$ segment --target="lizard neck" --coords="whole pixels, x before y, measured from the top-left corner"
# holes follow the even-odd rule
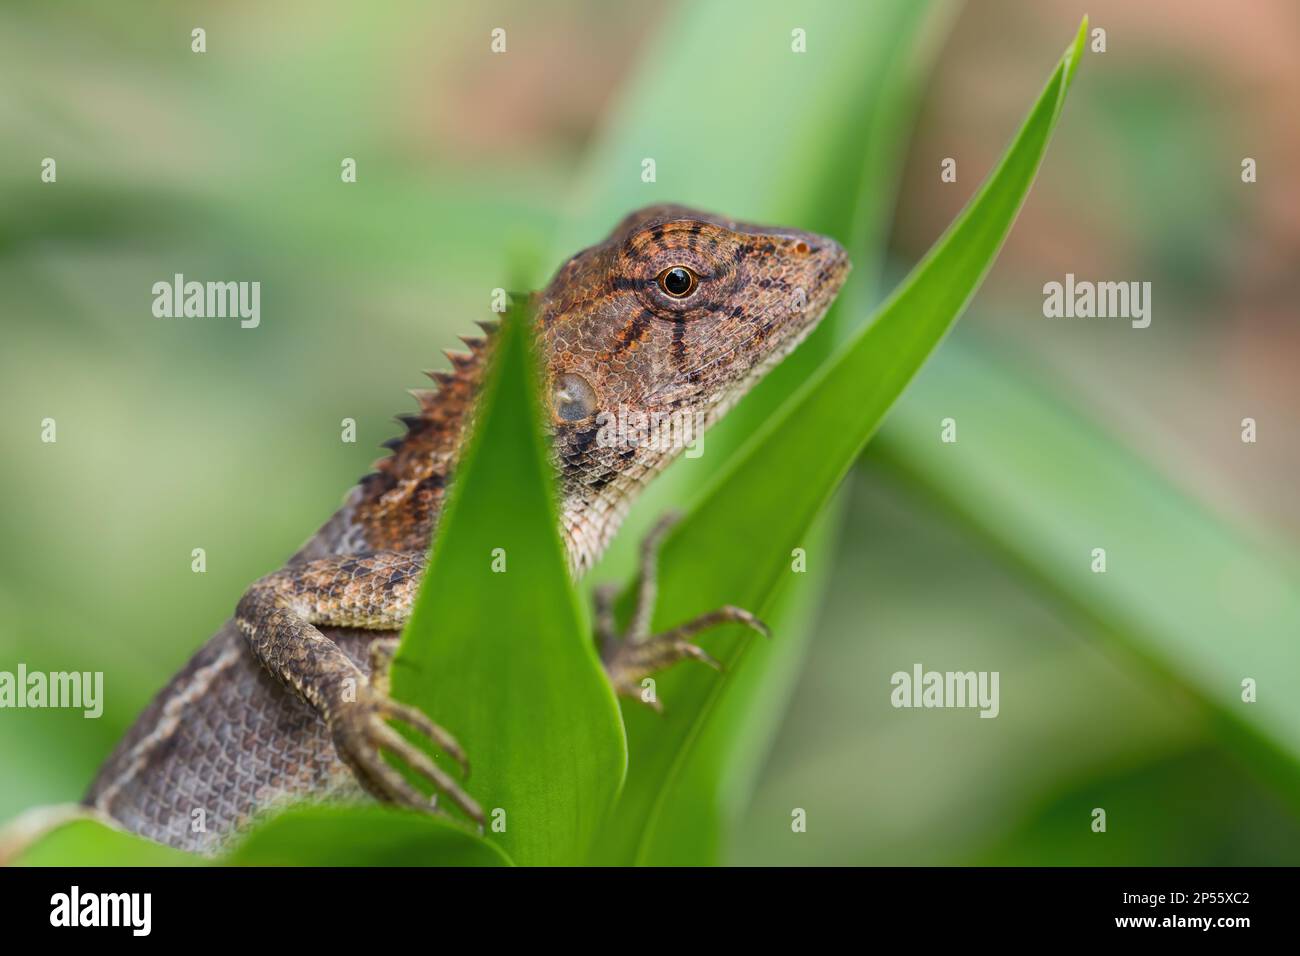
[[[426,550],[431,543],[463,446],[472,426],[474,411],[495,343],[496,324],[483,324],[484,337],[462,337],[468,352],[448,352],[452,370],[428,372],[437,387],[412,392],[420,405],[417,413],[399,416],[406,433],[385,443],[392,453],[374,464],[375,471],[361,480],[344,506],[294,558],[388,550]],[[596,425],[587,431],[557,433],[553,457],[559,480],[561,500],[561,530],[572,572],[578,577],[593,565],[613,537],[641,487],[663,467],[662,456],[648,448],[633,454],[616,447],[602,447]]]

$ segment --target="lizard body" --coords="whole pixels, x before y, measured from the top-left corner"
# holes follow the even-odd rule
[[[386,722],[403,721],[464,762],[452,735],[386,694],[386,663],[409,613],[494,342],[494,326],[485,324],[485,336],[466,339],[468,353],[449,353],[451,370],[431,373],[438,388],[415,393],[420,411],[404,418],[406,434],[388,444],[393,453],[351,491],[341,509],[278,571],[252,585],[229,620],[152,701],[100,770],[83,802],[132,831],[177,847],[210,854],[256,814],[278,803],[300,798],[350,798],[366,792],[386,800],[430,810],[430,800],[380,758],[381,749],[396,754],[474,819],[479,807],[456,783]],[[829,307],[849,268],[842,248],[812,233],[750,225],[674,206],[653,206],[628,216],[605,241],[568,259],[536,301],[536,334],[561,499],[561,529],[572,571],[579,576],[597,560],[640,489],[682,449],[653,443],[599,441],[599,417],[620,410],[686,413],[707,428],[807,335]],[[649,613],[637,613],[627,638],[615,641],[605,606],[596,615],[603,658],[616,691],[632,692],[640,676],[687,657],[709,660],[688,638],[726,619],[762,626],[741,609],[725,608],[659,636],[647,634]],[[643,599],[653,603],[652,575],[643,575]]]

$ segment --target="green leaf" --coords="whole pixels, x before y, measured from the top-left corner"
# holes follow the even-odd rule
[[[49,831],[25,849],[13,862],[19,866],[191,866],[204,864],[203,858],[109,827],[95,820],[74,820]]]
[[[629,576],[643,532],[666,509],[692,499],[741,443],[773,413],[833,350],[838,317],[873,297],[881,250],[918,91],[957,7],[954,3],[881,0],[869,4],[812,6],[800,11],[810,53],[793,53],[788,5],[780,0],[752,0],[740,22],[727,0],[704,0],[670,10],[641,68],[622,93],[584,176],[578,213],[552,249],[557,259],[594,238],[631,208],[655,200],[681,201],[740,218],[796,225],[832,235],[849,248],[855,267],[837,305],[809,340],[762,380],[708,435],[706,456],[679,461],[649,487],[590,579],[595,582]],[[682,829],[674,862],[714,863],[722,840],[723,807],[742,804],[780,721],[779,704],[787,699],[812,636],[814,610],[820,603],[825,578],[814,570],[789,580],[764,618],[781,634],[781,641],[756,648],[727,683],[725,708],[709,724],[709,741],[694,749],[688,784],[678,787],[668,815]],[[690,100],[701,86],[726,110],[664,111],[662,103]],[[647,185],[629,173],[648,154],[658,161],[659,182]],[[743,173],[728,159],[743,155]]]
[[[462,458],[433,544],[431,561],[393,668],[394,695],[419,707],[458,738],[473,762],[474,773],[467,786],[489,815],[488,834],[519,864],[563,864],[581,860],[615,797],[626,769],[625,743],[616,702],[596,656],[591,633],[575,593],[559,537],[553,473],[535,391],[538,376],[531,340],[531,312],[523,310],[506,318],[477,410],[477,425]]]
[[[490,866],[510,865],[511,861],[502,851],[457,822],[377,805],[345,806],[295,806],[269,816],[215,861],[150,841],[90,819],[77,819],[53,828],[23,850],[13,863],[20,866],[177,866],[219,865]]]
[[[1277,686],[1278,676],[1300,674],[1300,579],[1293,560],[1252,540],[1192,499],[1135,455],[1028,379],[1016,363],[962,343],[953,343],[899,409],[898,427],[883,431],[872,455],[908,479],[906,484],[955,517],[1051,595],[1093,624],[1102,636],[1189,691],[1223,721],[1238,755],[1247,755],[1293,801],[1300,801],[1300,697]],[[920,438],[949,413],[961,420],[962,442],[943,444]],[[1254,677],[1260,689],[1255,703],[1243,703],[1241,680]],[[1106,548],[1107,574],[1092,573],[1092,548]]]
[[[318,866],[510,866],[510,860],[499,848],[467,831],[462,824],[414,812],[370,805],[353,807],[309,806],[289,808],[259,825],[219,862],[228,865],[263,866],[307,865]]]
[[[830,562],[814,562],[805,573],[787,575],[772,593],[763,615],[778,639],[753,642],[729,672],[714,707],[662,797],[661,807],[641,841],[644,848],[639,862],[650,865],[711,865],[722,859],[728,826],[747,806],[751,788],[770,741],[779,726],[798,675],[800,663],[813,637],[815,618],[830,578]],[[834,554],[844,511],[842,495],[819,515],[806,539],[807,552],[817,555]]]
[[[891,406],[962,311],[991,266],[1028,191],[1054,129],[1082,52],[1087,23],[1086,18],[1001,163],[939,241],[879,311],[876,320],[852,336],[741,450],[664,544],[657,624],[663,627],[729,601],[765,613],[781,580],[789,574],[791,549],[807,545],[810,526]],[[673,790],[718,702],[724,682],[700,669],[676,668],[659,680],[659,696],[667,712],[663,719],[628,709],[625,714],[632,760],[626,789],[601,843],[602,860],[640,861],[671,856],[652,846],[658,817],[672,805]],[[752,642],[734,629],[728,636],[711,638],[716,657],[731,665],[740,660]],[[808,561],[828,560],[830,554],[809,552]]]

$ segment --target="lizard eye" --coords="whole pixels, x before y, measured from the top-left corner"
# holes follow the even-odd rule
[[[690,295],[696,288],[698,284],[698,276],[691,270],[683,266],[674,266],[664,270],[658,275],[657,280],[659,287],[668,295],[674,298],[684,298]]]

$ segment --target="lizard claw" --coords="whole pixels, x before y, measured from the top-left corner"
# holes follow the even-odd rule
[[[658,546],[681,516],[675,512],[669,512],[660,519],[642,543],[639,587],[631,620],[622,636],[616,635],[614,611],[615,590],[599,587],[594,593],[596,633],[604,666],[617,694],[638,697],[659,712],[662,708],[658,701],[641,693],[640,683],[645,677],[684,659],[697,660],[719,671],[723,670],[722,664],[691,640],[698,633],[729,623],[740,623],[769,638],[770,632],[766,625],[752,613],[739,607],[727,605],[697,617],[665,632],[651,634],[650,627],[657,594]]]
[[[608,646],[604,658],[605,668],[617,693],[628,696],[640,696],[639,682],[645,677],[682,660],[689,659],[699,661],[720,672],[724,669],[721,663],[689,638],[695,634],[728,623],[742,623],[766,637],[771,636],[767,626],[749,611],[733,606],[726,606],[705,614],[668,631],[640,638],[630,635]]]
[[[481,808],[451,776],[437,766],[428,754],[400,734],[388,724],[388,720],[401,721],[418,731],[450,755],[468,776],[468,762],[463,750],[453,737],[417,709],[397,701],[363,684],[358,688],[356,701],[340,705],[330,723],[337,751],[366,789],[379,799],[428,813],[438,812],[438,794],[444,794],[481,828],[486,820]],[[434,787],[434,795],[426,795],[383,757],[382,750],[390,753]]]

